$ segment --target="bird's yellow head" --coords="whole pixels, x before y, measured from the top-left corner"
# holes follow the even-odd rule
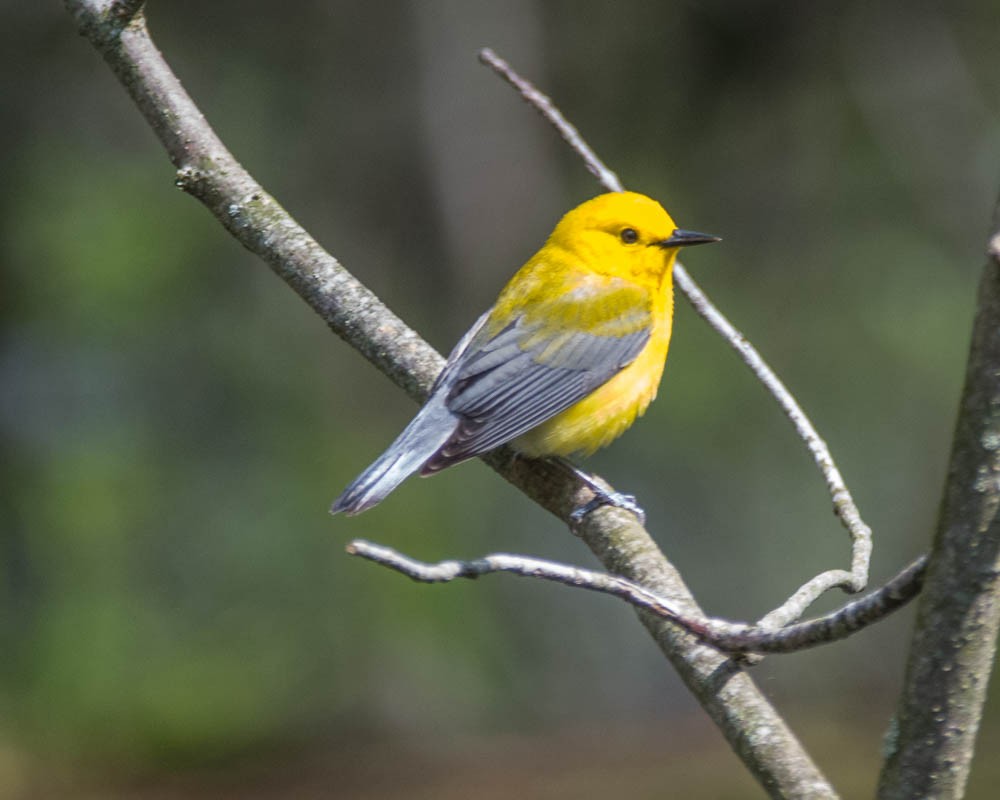
[[[559,222],[549,239],[549,244],[566,251],[596,271],[622,277],[661,278],[671,267],[680,247],[720,241],[718,237],[679,229],[670,216],[658,202],[644,195],[632,192],[614,192],[600,195],[583,203],[567,213]]]

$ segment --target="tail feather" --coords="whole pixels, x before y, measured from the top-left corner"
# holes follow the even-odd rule
[[[445,407],[443,397],[432,397],[411,422],[382,455],[346,488],[333,504],[330,510],[334,514],[342,512],[352,515],[365,511],[380,502],[410,475],[421,467],[452,435],[458,423],[458,418]]]

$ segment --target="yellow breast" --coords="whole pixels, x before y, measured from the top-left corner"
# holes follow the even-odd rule
[[[672,287],[668,276],[654,311],[654,327],[648,344],[631,364],[585,398],[515,440],[512,446],[529,457],[564,456],[576,453],[588,455],[612,442],[631,426],[637,417],[642,415],[657,393],[669,347],[672,327]]]

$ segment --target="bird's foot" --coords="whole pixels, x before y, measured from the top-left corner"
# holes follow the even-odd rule
[[[573,510],[570,515],[570,520],[573,525],[579,525],[588,514],[603,506],[613,506],[633,513],[641,525],[645,525],[646,516],[644,511],[637,501],[636,496],[613,491],[606,491],[596,486],[591,486],[595,496],[587,502]]]
[[[592,492],[594,496],[590,500],[574,509],[570,514],[569,519],[572,527],[579,525],[588,514],[603,506],[613,506],[633,513],[641,525],[645,525],[646,515],[634,496],[618,492],[607,488],[593,476],[576,466],[565,458],[553,457],[549,460],[555,465],[584,483]]]

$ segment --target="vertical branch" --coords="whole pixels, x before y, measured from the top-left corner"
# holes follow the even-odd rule
[[[888,800],[920,797],[955,798],[963,797],[995,652],[1000,612],[1000,373],[1000,205],[982,277],[965,382],[938,526],[910,649],[903,694],[897,714],[898,728],[880,780],[879,797]]]

